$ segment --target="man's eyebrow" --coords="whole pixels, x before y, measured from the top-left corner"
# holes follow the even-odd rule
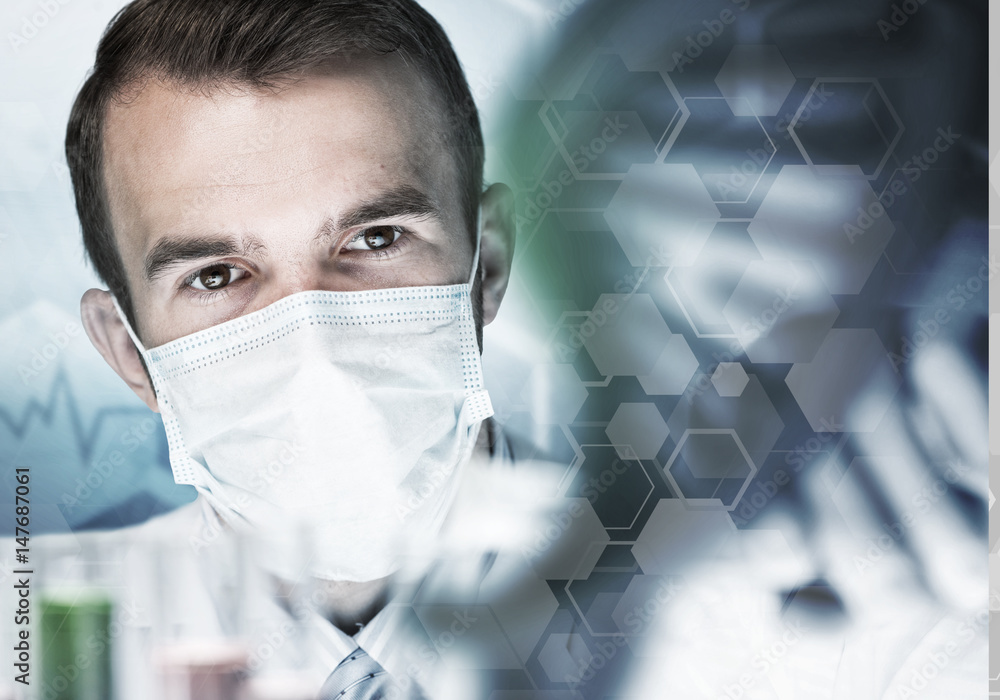
[[[429,196],[411,186],[403,186],[380,194],[374,198],[364,202],[343,213],[338,219],[325,222],[319,234],[318,238],[326,238],[348,229],[378,220],[404,216],[413,217],[442,219],[439,208]]]
[[[147,280],[151,282],[172,266],[185,261],[211,257],[234,255],[251,255],[264,248],[263,242],[254,237],[239,239],[228,237],[203,236],[185,239],[160,239],[145,257],[144,264],[144,273]]]

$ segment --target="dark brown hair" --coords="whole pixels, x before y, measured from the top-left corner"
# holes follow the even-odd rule
[[[97,272],[118,300],[132,325],[137,326],[122,260],[111,226],[103,168],[102,133],[109,103],[150,77],[192,86],[236,84],[269,87],[282,78],[315,70],[335,56],[361,52],[380,54],[396,52],[435,90],[445,117],[445,139],[453,152],[462,188],[461,199],[467,225],[473,228],[482,187],[483,145],[478,113],[460,64],[442,27],[413,0],[134,0],[113,18],[98,45],[94,67],[81,89],[70,113],[65,146],[85,248]]]

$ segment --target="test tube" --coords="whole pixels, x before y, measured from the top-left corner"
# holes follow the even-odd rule
[[[88,538],[45,541],[41,537],[36,550],[39,586],[38,603],[38,632],[40,656],[40,674],[37,679],[36,693],[47,700],[108,700],[114,697],[112,663],[115,641],[111,626],[115,603],[111,580],[116,563],[114,550]]]
[[[195,551],[185,542],[163,539],[147,543],[145,557],[150,570],[155,602],[152,623],[151,667],[156,699],[161,700],[241,700],[247,657],[247,645],[244,638],[246,554],[241,538],[228,534],[219,534],[204,551]]]

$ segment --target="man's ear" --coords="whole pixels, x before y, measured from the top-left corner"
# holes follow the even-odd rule
[[[89,289],[83,296],[81,302],[81,316],[85,330],[92,343],[108,364],[152,411],[159,412],[156,397],[142,363],[138,350],[130,337],[114,306],[111,295],[107,290]]]
[[[508,285],[513,256],[516,233],[516,226],[514,196],[509,187],[501,183],[497,183],[490,186],[483,194],[481,200],[482,232],[480,252],[483,324],[489,324],[495,318]]]

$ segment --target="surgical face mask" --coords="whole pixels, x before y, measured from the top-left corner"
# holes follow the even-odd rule
[[[458,285],[385,289],[355,292],[308,291],[290,295],[263,309],[151,349],[145,349],[118,310],[150,373],[166,431],[171,465],[176,483],[194,485],[231,526],[264,529],[266,534],[288,530],[290,522],[305,523],[313,533],[312,575],[332,580],[366,581],[384,577],[402,566],[403,543],[414,536],[432,537],[443,524],[457,487],[459,473],[473,452],[481,421],[494,413],[484,385],[470,293],[479,261],[479,226],[470,282]]]

